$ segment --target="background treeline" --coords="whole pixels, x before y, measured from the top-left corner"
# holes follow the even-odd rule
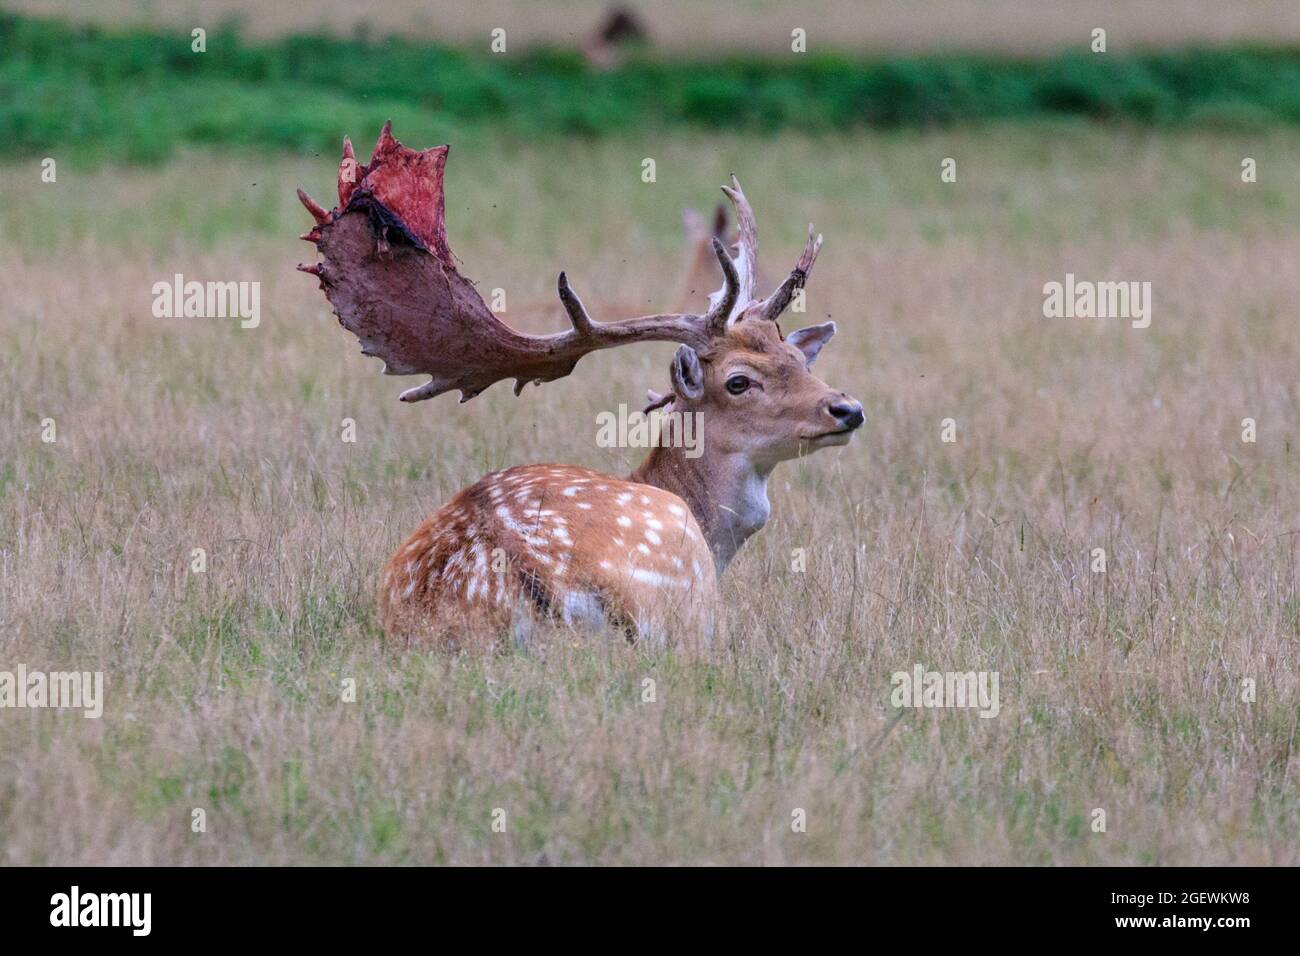
[[[577,51],[545,50],[502,56],[395,38],[379,40],[296,35],[259,43],[244,39],[235,25],[209,31],[206,53],[193,54],[187,30],[116,32],[0,13],[0,153],[26,156],[60,145],[76,144],[82,156],[148,161],[164,158],[182,143],[254,146],[298,151],[335,149],[343,131],[368,129],[391,117],[409,142],[459,141],[489,129],[493,135],[604,135],[680,125],[758,132],[793,129],[813,133],[865,127],[889,128],[1062,117],[1145,125],[1256,126],[1300,123],[1300,48],[1194,49],[1136,54],[1073,52],[1037,61],[961,55],[858,59],[840,55],[729,56],[707,61],[634,54],[613,70],[594,70]]]

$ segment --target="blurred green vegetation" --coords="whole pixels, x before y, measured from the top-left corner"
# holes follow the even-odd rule
[[[243,145],[297,151],[334,150],[343,132],[373,128],[389,117],[411,142],[462,141],[479,133],[533,138],[549,134],[591,137],[680,126],[752,132],[798,131],[816,133],[864,127],[930,127],[987,121],[1069,117],[1140,125],[1260,127],[1300,123],[1300,48],[1243,48],[1098,55],[1083,51],[1036,61],[953,55],[864,60],[837,55],[723,58],[706,62],[635,55],[615,70],[593,70],[577,51],[543,50],[516,56],[473,54],[425,42],[297,36],[252,43],[233,24],[208,32],[206,53],[193,53],[189,32],[119,32],[0,13],[0,155],[31,155],[74,144],[83,159],[163,160],[182,144]]]

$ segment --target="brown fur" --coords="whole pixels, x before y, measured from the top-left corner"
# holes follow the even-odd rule
[[[524,617],[538,617],[565,624],[592,625],[596,616],[631,633],[657,632],[670,617],[700,619],[696,609],[712,609],[718,587],[712,559],[700,528],[682,498],[661,489],[565,465],[532,465],[492,473],[458,495],[427,519],[391,558],[380,577],[379,615],[385,632],[414,639],[506,633]],[[696,621],[707,629],[709,620]]]

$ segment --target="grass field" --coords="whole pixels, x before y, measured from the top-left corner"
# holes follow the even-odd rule
[[[591,355],[572,377],[514,397],[502,386],[469,403],[398,404],[407,381],[381,377],[292,264],[311,258],[293,186],[329,197],[334,158],[193,152],[157,168],[59,166],[57,183],[41,184],[36,160],[1,167],[1,322],[0,511],[0,666],[105,671],[108,698],[102,720],[48,711],[0,711],[0,863],[720,863],[1299,864],[1300,530],[1300,345],[1295,322],[1300,289],[1300,133],[1153,133],[1035,124],[975,130],[820,138],[707,136],[454,147],[448,172],[449,236],[468,276],[520,303],[548,296],[561,267],[598,315],[601,299],[664,304],[681,269],[680,207],[711,205],[727,171],[737,170],[756,208],[769,274],[793,261],[810,218],[828,237],[809,289],[809,323],[830,314],[841,331],[817,363],[821,376],[864,401],[869,421],[852,445],[777,469],[770,525],[743,550],[724,582],[729,640],[707,662],[559,633],[540,652],[456,653],[384,646],[373,619],[375,572],[427,512],[489,469],[559,459],[622,472],[635,455],[596,448],[596,414],[667,384],[668,345]],[[938,670],[998,670],[1001,714],[891,709],[890,674],[920,663]],[[1065,275],[1152,282],[1153,323],[1042,317],[1042,285]],[[150,287],[179,271],[188,278],[260,280],[262,321],[153,318]],[[958,183],[940,183],[941,158],[957,158]],[[1242,157],[1258,160],[1259,182],[1240,182]],[[658,183],[638,179],[645,155],[657,158]],[[1107,549],[1107,573],[1089,571],[1092,548]],[[535,313],[514,320],[536,329],[562,320]],[[808,548],[808,572],[791,571],[791,551]],[[188,570],[196,547],[208,552],[206,574]],[[940,442],[942,419],[956,419],[957,442]],[[356,444],[340,441],[342,419],[356,420]],[[207,832],[191,832],[192,809],[206,809]],[[1240,440],[1245,417],[1257,420],[1258,442]],[[807,811],[807,833],[791,832],[793,809]],[[1107,832],[1091,832],[1093,808],[1107,811]],[[493,809],[507,810],[506,833],[491,832]],[[1239,699],[1243,678],[1257,682],[1255,703]],[[357,702],[339,701],[346,678],[357,681]],[[40,441],[45,418],[55,419],[57,442]],[[656,702],[642,703],[643,679],[656,681]]]

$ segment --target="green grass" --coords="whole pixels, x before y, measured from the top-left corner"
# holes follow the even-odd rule
[[[0,155],[49,155],[72,146],[83,159],[158,162],[184,143],[304,151],[336,149],[343,132],[374,128],[389,117],[413,142],[464,142],[473,137],[591,137],[687,127],[764,134],[785,130],[822,134],[865,128],[921,127],[1061,117],[1157,126],[1186,125],[1249,128],[1300,122],[1300,49],[1233,48],[1121,54],[1065,53],[1037,61],[950,54],[863,60],[840,54],[757,56],[734,54],[710,60],[632,58],[615,70],[592,70],[577,52],[545,49],[507,56],[471,53],[422,41],[295,36],[250,43],[233,24],[209,31],[206,53],[191,53],[189,33],[180,30],[115,32],[0,14]]]

